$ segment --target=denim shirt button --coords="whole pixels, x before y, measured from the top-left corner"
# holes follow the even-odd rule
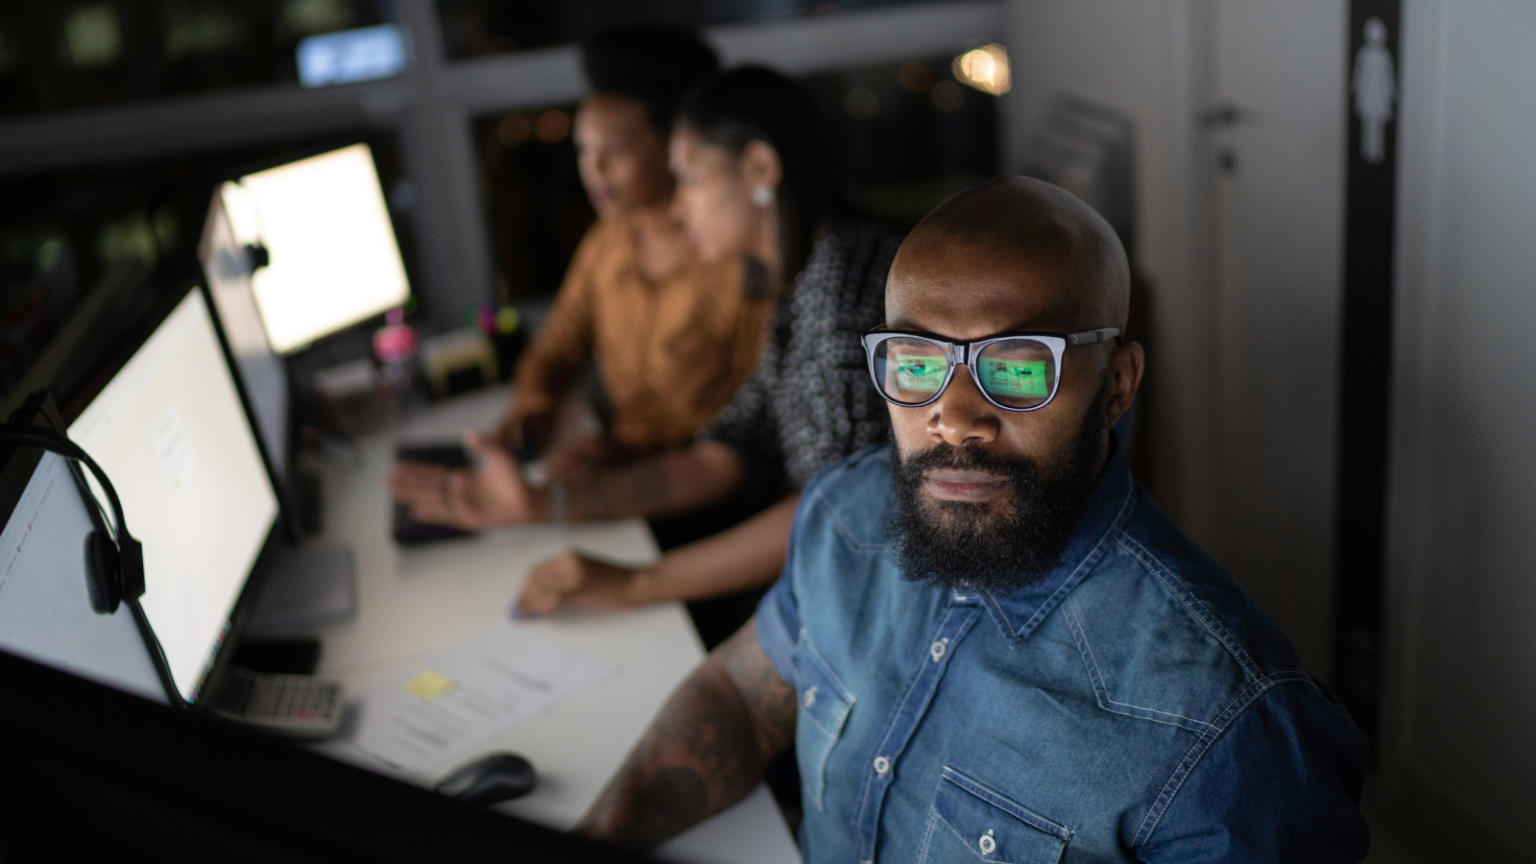
[[[942,638],[933,642],[930,647],[930,656],[934,662],[939,662],[946,654],[948,638]]]
[[[803,697],[803,703],[806,708],[810,708],[815,704],[817,689],[814,685],[805,690]]]
[[[891,766],[890,760],[885,755],[875,757],[873,764],[873,768],[876,774],[883,777],[889,773]]]
[[[997,845],[994,836],[994,829],[988,829],[987,833],[979,838],[978,844],[980,851],[983,855],[989,856],[995,852]]]

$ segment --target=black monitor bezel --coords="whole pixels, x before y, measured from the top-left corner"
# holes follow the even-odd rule
[[[26,697],[26,710],[0,711],[0,761],[8,770],[0,791],[0,835],[6,860],[53,860],[62,847],[89,854],[177,856],[176,849],[215,848],[220,857],[240,861],[303,859],[413,862],[423,860],[502,861],[512,849],[521,861],[624,862],[650,860],[488,808],[475,806],[322,754],[218,721],[218,717],[176,710],[1,650],[0,679]],[[80,825],[72,836],[60,835],[59,825]]]
[[[223,211],[224,205],[220,189],[217,185],[212,191],[210,203],[198,244],[198,257],[202,280],[199,286],[211,315],[222,353],[234,376],[241,403],[261,455],[261,459],[279,504],[279,518],[285,537],[290,544],[298,544],[303,538],[302,523],[295,483],[297,464],[295,447],[297,443],[294,390],[295,380],[287,357],[273,350],[268,341],[268,349],[281,365],[284,373],[287,404],[282,433],[285,439],[283,464],[279,465],[268,448],[260,427],[255,406],[226,333],[218,305],[213,298],[209,270],[209,228],[215,210]],[[227,223],[229,218],[226,211],[223,216]]]

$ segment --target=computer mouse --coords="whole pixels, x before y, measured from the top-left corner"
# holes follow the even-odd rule
[[[535,787],[538,778],[531,764],[522,756],[504,752],[489,754],[464,764],[447,774],[434,788],[438,793],[479,806],[487,806],[524,795]]]

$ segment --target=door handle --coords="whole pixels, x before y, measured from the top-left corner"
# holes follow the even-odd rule
[[[1204,129],[1218,129],[1227,128],[1254,120],[1256,115],[1249,111],[1231,103],[1220,103],[1215,106],[1197,114],[1197,121]]]

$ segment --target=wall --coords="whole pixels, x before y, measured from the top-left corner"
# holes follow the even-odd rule
[[[1536,549],[1529,536],[1536,525],[1536,339],[1536,246],[1530,239],[1536,220],[1536,70],[1530,38],[1536,31],[1536,6],[1522,0],[1405,0],[1399,179],[1399,217],[1388,558],[1387,705],[1379,755],[1394,799],[1387,818],[1440,860],[1536,861],[1536,663]]]

